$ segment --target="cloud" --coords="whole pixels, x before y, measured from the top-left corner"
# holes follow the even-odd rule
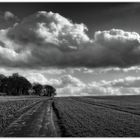
[[[75,96],[80,95],[84,95],[82,91],[85,87],[85,83],[84,83],[79,79],[68,74],[66,75],[59,76],[61,77],[57,79],[51,79],[49,80],[49,84],[53,85],[56,89],[57,87],[57,92],[58,96],[72,96],[70,95]]]
[[[139,88],[140,81],[140,77],[125,77],[127,78],[119,79],[118,79],[110,81],[103,80],[99,82],[95,82],[95,81],[88,84],[87,84],[85,89],[83,90],[86,91],[87,95],[92,95],[90,96],[98,95],[96,96],[105,95],[139,95],[140,93],[140,86]]]
[[[114,67],[100,68],[94,69],[94,72],[95,70],[98,74],[107,73],[133,73],[131,72],[136,73],[140,72],[140,67],[138,66],[131,66],[126,68]],[[90,70],[89,68],[89,72],[90,74]],[[91,72],[92,74],[92,71]]]
[[[107,81],[109,82],[104,81],[102,82],[106,85],[109,85],[115,87],[120,87],[131,88],[135,88],[135,87],[139,88],[140,86],[140,77],[135,77],[130,76],[126,77],[122,79],[118,79],[111,81]]]
[[[13,14],[13,13],[9,11],[4,11],[6,12],[0,12],[0,29],[8,29],[6,28],[12,27],[17,23],[19,22],[19,18]]]
[[[56,89],[57,87],[57,92],[58,96],[88,96],[88,95],[92,96],[109,95],[120,95],[122,94],[119,89],[120,88],[115,88],[108,86],[109,87],[104,87],[103,84],[102,84],[98,82],[85,83],[83,81],[76,77],[69,75],[64,75],[59,78],[57,79],[50,79],[49,82],[52,86],[53,85]]]
[[[9,11],[6,11],[4,14],[4,19],[6,20],[10,20],[16,17],[14,14]]]
[[[9,31],[8,35],[15,40],[25,44],[30,43],[34,43],[40,45],[47,45],[44,47],[49,47],[49,46],[53,47],[53,46],[57,47],[63,51],[72,50],[78,49],[79,46],[84,45],[82,44],[89,41],[89,37],[87,36],[85,32],[87,29],[87,27],[83,24],[74,24],[73,22],[66,18],[62,16],[57,13],[41,11],[23,19],[21,23],[16,26]]]
[[[103,80],[93,81],[93,80],[89,82],[83,81],[81,77],[79,77],[79,78],[70,74],[66,74],[67,72],[67,70],[62,73],[57,73],[52,76],[52,73],[49,73],[51,69],[50,70],[46,72],[47,71],[43,69],[41,70],[22,69],[0,68],[0,73],[6,75],[6,76],[13,75],[11,74],[17,72],[21,75],[27,78],[31,83],[38,82],[42,84],[46,84],[51,85],[55,87],[57,91],[57,95],[60,96],[93,96],[112,95],[135,95],[140,93],[140,86],[139,88],[140,82],[140,77],[129,76],[124,78],[120,78],[113,80]],[[56,69],[53,70],[56,72]],[[64,70],[62,69],[63,70],[59,72],[61,72]],[[79,70],[81,69],[76,69]]]
[[[0,40],[5,46],[4,50],[10,55],[14,54],[15,58],[15,62],[12,63],[16,63],[16,66],[21,67],[33,67],[60,66],[65,66],[68,62],[69,67],[76,59],[76,63],[79,63],[79,60],[80,54],[77,54],[78,50],[84,48],[89,41],[90,43],[90,40],[88,36],[85,32],[87,31],[87,27],[83,24],[75,24],[71,21],[56,13],[50,12],[46,12],[42,11],[34,14],[28,17],[24,18],[21,22],[10,28],[3,30],[0,31],[1,33],[0,34],[4,40]],[[26,55],[26,59],[28,59],[28,63],[23,62],[23,60],[19,60],[19,56],[23,57],[23,53],[24,54]],[[9,59],[5,60],[6,59],[5,57],[3,61],[8,61],[6,65],[10,64],[11,63]],[[16,59],[17,61],[18,59],[19,63],[17,63]],[[27,57],[27,53],[28,51],[28,55]],[[11,59],[12,61],[12,57],[11,55]],[[15,64],[12,65],[15,66]],[[2,52],[3,54],[3,49]]]
[[[58,96],[95,96],[112,95],[119,95],[136,94],[134,93],[138,94],[139,93],[135,91],[136,89],[123,89],[117,88],[110,86],[103,86],[103,84],[99,82],[92,82],[87,84],[82,81],[79,79],[78,78],[67,75],[68,76],[61,77],[60,81],[59,82],[59,86],[57,86],[57,90]],[[64,81],[65,77],[67,79],[66,82],[67,81],[65,85],[65,80]],[[138,88],[137,90],[138,92]]]
[[[32,83],[37,82],[38,84],[38,82],[42,84],[47,84],[48,83],[48,79],[45,77],[43,73],[44,71],[31,70],[29,69],[30,70],[26,69],[20,69],[6,68],[0,68],[0,74],[4,74],[5,76],[9,76],[13,74],[14,73],[19,73],[19,75],[21,75],[25,77]]]
[[[65,74],[66,72],[66,70],[64,69],[57,69],[51,68],[44,71],[45,74],[56,75]]]
[[[80,87],[81,88],[85,86],[85,84],[79,79],[71,75],[67,74],[66,75],[62,75],[57,79],[50,79],[49,82],[54,85],[58,88],[62,88],[68,86],[76,87]]]
[[[42,11],[40,11],[25,18],[13,26],[6,29],[0,29],[0,62],[1,66],[14,67],[38,68],[47,67],[59,67],[63,68],[68,67],[86,67],[90,68],[101,67],[115,67],[113,66],[122,67],[127,67],[136,65],[140,64],[140,35],[135,32],[130,32],[119,29],[113,29],[105,31],[96,31],[92,39],[88,35],[88,28],[82,23],[75,23],[71,20],[57,13]],[[5,19],[12,18],[15,16],[12,13],[7,11],[5,14]],[[85,73],[92,73],[92,70],[85,70]]]
[[[79,87],[85,86],[84,83],[77,78],[70,75],[65,75],[61,77],[62,85],[65,86],[70,85],[74,86]]]
[[[123,72],[139,72],[140,71],[140,67],[138,66],[133,66],[131,67],[122,69]]]
[[[95,33],[95,43],[101,46],[102,46],[102,50],[104,50],[104,65],[109,65],[109,62],[113,67],[113,65],[123,67],[129,66],[137,64],[139,64],[139,60],[140,46],[140,36],[138,33],[134,32],[128,32],[118,29],[111,29],[113,30],[105,31],[99,31]],[[109,61],[106,61],[107,60]]]
[[[36,82],[40,81],[42,84],[46,84],[53,85],[57,90],[57,95],[60,96],[93,96],[112,95],[138,95],[140,92],[139,83],[140,85],[140,77],[127,77],[123,79],[118,79],[110,81],[107,81],[103,80],[98,82],[92,81],[94,82],[86,83],[84,82],[78,78],[71,75],[62,75],[58,78],[54,78],[48,79],[42,74],[41,74],[38,72],[33,72],[29,74],[24,74],[25,77],[32,82]]]
[[[72,74],[74,74],[76,72],[80,72],[86,74],[94,73],[95,72],[93,68],[91,69],[92,68],[81,67],[79,68],[68,68],[67,71],[68,72]]]

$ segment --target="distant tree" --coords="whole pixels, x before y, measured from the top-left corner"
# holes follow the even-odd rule
[[[42,93],[43,87],[44,86],[38,83],[34,83],[32,87],[33,91],[34,89],[34,94],[37,95],[41,95]]]
[[[45,95],[49,97],[54,97],[56,94],[56,90],[53,86],[47,85],[44,86],[44,87],[46,91]]]
[[[6,78],[6,76],[2,74],[0,74],[0,80],[1,80],[5,78]]]
[[[4,84],[7,79],[7,77],[5,75],[1,74],[0,75],[0,92],[6,93],[5,89],[6,91],[6,88]]]
[[[28,91],[32,86],[30,82],[24,77],[20,76],[18,73],[14,73],[13,75],[6,78],[2,79],[1,85],[1,89],[9,95],[28,95]]]
[[[21,76],[17,73],[13,73],[11,76],[7,77],[4,75],[0,74],[0,92],[2,93],[6,93],[8,95],[29,95],[33,94],[38,95],[42,95],[50,97],[54,97],[56,94],[56,90],[53,86],[49,85],[44,85],[44,86],[38,83],[34,83],[33,86],[25,77]]]

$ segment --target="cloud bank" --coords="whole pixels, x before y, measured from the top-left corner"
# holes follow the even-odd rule
[[[53,69],[43,70],[45,69],[39,70],[28,70],[28,71],[20,69],[10,69],[0,68],[0,73],[5,75],[8,76],[15,72],[15,71],[27,78],[31,83],[37,83],[53,85],[57,90],[57,95],[60,96],[93,96],[112,95],[139,95],[140,91],[140,86],[139,88],[140,82],[140,77],[132,76],[126,76],[122,78],[119,78],[119,75],[117,78],[108,80],[106,78],[97,80],[96,81],[93,77],[91,80],[92,81],[84,81],[81,77],[76,76],[76,71],[81,71],[81,74],[85,76],[84,74],[91,74],[87,68],[82,69],[80,68],[70,69],[73,70],[72,73],[67,71],[71,71],[68,69],[61,69],[55,70],[57,69]],[[107,74],[111,72],[106,72],[105,75],[109,75]],[[100,74],[96,76],[98,77]]]
[[[96,81],[86,84],[88,83],[85,83],[79,79],[70,75],[66,75],[61,77],[59,78],[61,79],[52,79],[51,82],[52,80],[51,84],[52,84],[57,88],[58,96],[82,96],[94,96],[111,95],[139,95],[140,91],[140,86],[139,88],[140,81],[140,77],[127,77],[123,79],[119,79],[110,81],[106,81],[94,82]]]
[[[135,65],[140,64],[140,35],[135,32],[129,32],[119,29],[113,29],[106,31],[99,31],[95,32],[93,38],[88,37],[88,28],[82,23],[75,23],[71,20],[57,13],[42,11],[38,12],[25,18],[20,21],[16,22],[13,26],[5,29],[0,30],[0,66],[13,67],[40,68],[43,67],[82,67],[107,67],[111,66],[126,67]],[[4,15],[4,20],[9,20],[15,18],[16,16],[10,12],[6,11]]]

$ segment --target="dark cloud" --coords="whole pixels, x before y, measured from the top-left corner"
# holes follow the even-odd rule
[[[0,29],[5,29],[11,27],[16,23],[19,22],[19,18],[9,11],[4,11],[6,12],[0,12]]]
[[[34,14],[24,18],[21,22],[16,24],[12,27],[4,30],[0,30],[0,59],[0,65],[10,66],[11,67],[26,67],[30,68],[51,67],[106,67],[111,66],[126,67],[134,65],[140,64],[140,35],[135,32],[127,32],[120,29],[113,29],[106,31],[96,31],[93,38],[89,38],[87,33],[88,29],[83,23],[80,24],[74,23],[70,20],[62,16],[57,13],[41,11]],[[15,17],[12,13],[8,12],[6,14],[6,19]],[[2,44],[5,44],[4,48]]]

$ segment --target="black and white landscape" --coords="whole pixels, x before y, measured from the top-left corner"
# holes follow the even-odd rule
[[[0,96],[0,136],[3,137],[140,137],[140,44],[140,3],[96,3],[92,2],[88,3],[84,2],[75,3],[57,2],[49,3],[41,2],[27,3],[0,3]]]

